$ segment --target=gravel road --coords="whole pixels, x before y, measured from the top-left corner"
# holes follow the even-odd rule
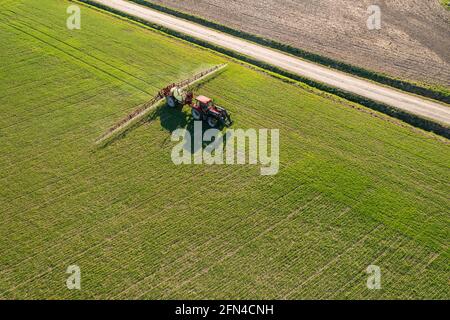
[[[193,14],[244,31],[255,34],[355,65],[404,79],[431,84],[439,84],[450,87],[450,11],[446,10],[437,0],[259,0],[152,0],[150,1]],[[366,23],[369,15],[367,11],[370,5],[379,5],[381,12],[381,30],[368,30]]]
[[[300,75],[383,103],[450,126],[450,107],[389,88],[361,79],[305,61],[278,51],[245,41],[169,15],[122,0],[94,0],[97,2],[146,20],[209,42],[241,53]]]

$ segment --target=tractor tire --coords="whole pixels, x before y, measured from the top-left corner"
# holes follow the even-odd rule
[[[168,96],[167,98],[166,96],[166,101],[167,105],[171,108],[176,108],[178,105],[178,101],[172,96]]]
[[[202,120],[202,116],[200,112],[197,110],[193,108],[192,111],[192,115],[193,119],[199,121],[197,120]]]
[[[217,118],[213,117],[209,116],[211,117],[208,117],[207,121],[208,125],[212,128],[216,128],[219,122],[219,120]]]

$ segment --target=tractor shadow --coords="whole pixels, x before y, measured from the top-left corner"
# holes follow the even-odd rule
[[[203,149],[211,143],[202,141],[201,145],[194,143],[194,124],[195,122],[190,113],[188,107],[180,108],[182,107],[170,108],[166,105],[163,105],[150,115],[145,121],[148,123],[159,119],[162,128],[171,134],[164,140],[163,144],[167,143],[171,140],[171,136],[173,132],[179,129],[186,129],[186,134],[184,138],[185,142],[184,149],[188,152],[192,154],[196,152],[201,148]],[[205,121],[202,121],[202,125],[201,138],[207,130],[211,128]],[[190,143],[188,140],[190,137]]]
[[[124,130],[124,131],[109,138],[99,144],[95,149],[104,149],[118,141],[126,138],[128,134],[143,124],[148,124],[158,119],[159,117],[162,128],[171,133],[178,129],[186,128],[193,138],[194,126],[194,121],[189,111],[184,111],[180,108],[171,109],[165,104],[156,109],[146,117]],[[223,73],[226,69],[222,69],[198,83],[188,86],[187,91],[196,91],[206,84],[210,82]],[[206,123],[203,123],[202,130],[202,136],[209,127]],[[203,143],[202,148],[204,148],[209,144]],[[193,152],[198,151],[193,149],[191,151]],[[170,136],[166,140],[170,140]],[[192,142],[191,146],[195,146]]]

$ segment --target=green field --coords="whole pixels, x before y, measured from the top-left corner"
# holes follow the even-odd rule
[[[185,78],[203,68],[226,62],[225,58],[211,52],[87,7],[82,6],[82,30],[66,29],[66,9],[70,2],[59,0],[2,1],[0,16],[0,111],[0,177],[2,185],[0,192],[0,299],[23,298],[198,298],[295,299],[318,298],[370,299],[393,298],[449,298],[448,269],[450,150],[447,141],[371,111],[281,80],[231,61],[226,71],[203,86],[198,92],[214,98],[233,113],[234,128],[280,128],[280,172],[274,176],[260,176],[259,167],[250,165],[198,166],[174,166],[170,156],[175,143],[170,140],[171,130],[189,125],[190,115],[163,108],[153,114],[140,126],[105,147],[96,147],[93,141],[111,125],[152,96],[166,84]],[[368,290],[365,269],[372,264],[379,265],[382,273],[382,290]],[[80,266],[82,274],[82,290],[67,290],[67,267],[73,264]]]

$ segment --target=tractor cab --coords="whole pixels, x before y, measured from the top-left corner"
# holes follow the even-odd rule
[[[232,123],[229,113],[225,109],[215,105],[212,99],[205,96],[199,96],[195,98],[195,102],[192,106],[192,114],[194,120],[206,120],[210,127],[215,128],[221,125],[230,126]]]
[[[207,112],[213,105],[213,103],[212,99],[209,98],[204,96],[199,96],[197,97],[196,98],[195,107],[200,108],[203,112]]]

